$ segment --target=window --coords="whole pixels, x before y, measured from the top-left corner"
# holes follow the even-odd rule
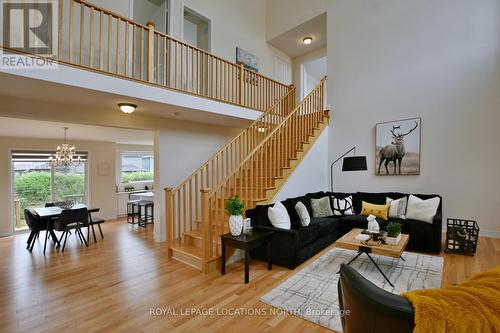
[[[154,160],[152,152],[121,152],[121,179],[122,183],[125,183],[139,181],[154,181]]]
[[[45,203],[54,202],[68,201],[85,204],[87,203],[87,153],[83,152],[77,152],[81,159],[80,165],[67,167],[51,167],[47,161],[52,152],[14,151],[11,158],[12,166],[14,218],[15,228],[20,229],[26,227],[24,216],[24,209],[29,208],[43,207]]]

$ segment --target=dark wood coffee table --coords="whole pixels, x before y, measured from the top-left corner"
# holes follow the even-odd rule
[[[222,250],[221,263],[221,274],[225,274],[225,267],[226,257],[225,252],[227,246],[244,250],[245,254],[244,261],[245,269],[244,282],[249,283],[249,253],[251,249],[267,244],[268,254],[268,270],[272,270],[272,236],[273,232],[271,231],[254,230],[247,234],[243,233],[239,236],[233,236],[229,233],[221,235]]]

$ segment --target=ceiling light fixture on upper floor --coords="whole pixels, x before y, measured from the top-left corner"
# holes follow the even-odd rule
[[[303,37],[303,42],[306,46],[307,45],[311,44],[312,40],[313,40],[312,37],[305,37],[304,39]]]
[[[137,107],[137,105],[129,103],[120,103],[118,105],[121,111],[127,114],[133,113]]]

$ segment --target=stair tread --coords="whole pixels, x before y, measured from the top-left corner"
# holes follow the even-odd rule
[[[178,251],[196,258],[201,258],[202,256],[202,249],[198,247],[192,245],[186,244],[180,243],[182,244],[177,243],[173,243],[170,247],[173,251]]]

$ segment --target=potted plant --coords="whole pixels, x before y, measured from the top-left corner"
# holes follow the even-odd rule
[[[230,233],[234,236],[238,236],[242,233],[243,223],[242,212],[243,214],[244,205],[236,194],[227,199],[225,206],[226,212],[230,215],[229,220],[229,227]]]
[[[401,239],[401,230],[402,226],[400,223],[390,222],[386,227],[387,234],[385,239],[385,243],[391,245],[397,245]]]

